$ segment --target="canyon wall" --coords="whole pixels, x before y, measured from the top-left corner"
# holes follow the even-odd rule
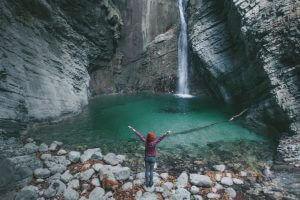
[[[119,8],[124,24],[121,32],[121,36],[115,56],[107,67],[97,71],[91,75],[92,81],[92,90],[93,94],[110,93],[127,93],[144,91],[159,92],[171,92],[176,90],[177,70],[177,55],[178,21],[178,0],[124,0],[122,1],[115,1],[115,5]]]
[[[300,52],[299,22],[300,6],[298,1],[294,0],[283,1],[277,0],[272,1],[264,0],[189,0],[189,36],[190,46],[193,56],[194,67],[200,77],[204,79],[211,92],[230,103],[240,105],[241,109],[249,108],[246,119],[251,126],[257,130],[276,132],[287,132],[300,133],[300,92],[299,88]]]
[[[120,36],[121,19],[118,10],[110,0],[98,1],[78,1],[65,0],[61,1],[31,0],[19,0],[15,1],[5,0],[0,2],[1,23],[0,30],[0,127],[7,132],[13,132],[23,128],[32,121],[44,121],[53,120],[66,115],[79,112],[88,102],[90,79],[89,73],[98,69],[111,60],[116,48],[117,40]]]

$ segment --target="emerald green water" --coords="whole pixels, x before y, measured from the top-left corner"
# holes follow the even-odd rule
[[[54,140],[58,140],[73,148],[82,147],[86,148],[99,147],[105,152],[113,152],[135,156],[141,156],[143,152],[142,144],[138,140],[136,136],[126,127],[130,125],[145,135],[149,131],[154,132],[157,136],[170,129],[174,134],[170,136],[160,143],[158,150],[162,156],[177,155],[182,155],[183,160],[187,155],[195,160],[200,159],[215,160],[220,162],[236,160],[245,164],[269,161],[273,160],[275,144],[272,139],[260,134],[255,133],[242,126],[242,121],[226,122],[228,119],[239,112],[230,107],[206,97],[199,97],[184,99],[171,95],[154,95],[145,94],[141,95],[131,95],[103,96],[92,100],[80,115],[66,120],[60,123],[43,127],[30,132],[29,136],[41,141],[50,143]],[[201,127],[217,122],[222,122],[206,128],[200,129],[196,128]],[[195,129],[194,131],[187,131],[185,130]]]

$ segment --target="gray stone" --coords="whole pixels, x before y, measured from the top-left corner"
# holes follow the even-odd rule
[[[219,199],[221,197],[220,194],[214,193],[208,193],[207,196],[208,199]]]
[[[196,174],[190,174],[190,178],[191,184],[198,186],[207,187],[211,187],[213,183],[212,182],[210,178],[208,176]]]
[[[182,172],[178,178],[177,179],[175,183],[175,186],[178,188],[182,187],[186,187],[188,183],[188,174],[186,172]]]
[[[91,184],[95,186],[95,187],[99,187],[100,185],[100,183],[99,178],[94,178],[91,180]]]
[[[61,149],[57,152],[57,155],[61,156],[59,155],[63,155],[67,154],[67,151],[63,149]]]
[[[124,190],[129,190],[133,188],[133,186],[132,182],[128,182],[124,184],[123,183],[122,188]]]
[[[190,192],[193,194],[198,194],[200,190],[199,189],[198,187],[194,186],[193,185],[190,189]]]
[[[80,185],[79,184],[79,180],[77,179],[73,179],[75,180],[71,180],[68,184],[68,187],[75,189],[79,189]]]
[[[99,172],[100,168],[104,165],[98,163],[96,164],[95,164],[91,167],[97,172]]]
[[[59,180],[55,180],[51,182],[52,187],[56,190],[56,195],[60,195],[63,194],[66,189],[66,185],[61,181]]]
[[[116,156],[120,164],[124,162],[126,160],[126,156],[124,155],[118,155]]]
[[[42,154],[41,156],[41,160],[45,160],[43,161],[51,159],[52,155],[51,157],[51,154]]]
[[[231,177],[223,177],[221,180],[221,184],[229,186],[233,185],[233,182]]]
[[[223,165],[214,165],[213,168],[217,171],[223,172],[226,168],[226,166],[222,164]]]
[[[203,200],[202,196],[198,195],[194,195],[193,198],[194,196],[194,200]]]
[[[158,196],[154,193],[149,192],[145,192],[141,197],[140,200],[158,200]]]
[[[231,179],[233,180],[233,183],[239,185],[244,184],[243,180],[235,178]]]
[[[66,171],[61,175],[61,179],[64,183],[68,183],[72,178],[73,180],[73,177],[70,173],[68,169],[67,171]]]
[[[28,151],[33,153],[38,151],[39,148],[36,144],[32,143],[28,143],[24,146]]]
[[[113,153],[109,153],[105,155],[103,159],[104,159],[104,160],[107,164],[111,165],[115,166],[113,165],[118,165],[120,161],[117,156]]]
[[[100,187],[97,187],[93,189],[89,196],[89,200],[102,200],[105,193],[104,189]]]
[[[117,180],[121,180],[123,181],[129,179],[131,171],[128,167],[115,166],[112,168],[112,172],[114,176],[116,179]]]
[[[64,200],[78,200],[79,196],[79,195],[75,190],[71,188],[67,188],[64,192],[64,196],[63,194]]]
[[[162,187],[164,191],[170,191],[173,187],[173,183],[169,182],[166,182],[162,184]]]
[[[164,181],[168,181],[167,180],[169,176],[169,174],[167,173],[161,173],[160,176]]]
[[[101,149],[99,148],[96,148],[92,149],[88,149],[85,151],[84,152],[80,157],[80,160],[82,163],[87,161],[88,160],[92,159],[93,160],[101,160],[103,157],[101,151]]]
[[[170,200],[190,200],[190,192],[189,192],[185,189],[184,188],[180,188],[176,190],[175,193],[176,194],[173,194],[170,196]]]
[[[81,153],[80,155],[80,152],[76,151],[70,151],[68,154],[68,159],[73,163],[75,163],[79,161]]]
[[[143,192],[140,190],[136,192],[135,196],[135,200],[140,200],[141,196],[142,198]]]
[[[89,169],[85,171],[80,173],[80,180],[82,180],[86,181],[90,179],[95,172],[94,169]]]
[[[34,171],[34,175],[37,179],[40,178],[48,178],[50,175],[50,171],[48,169],[44,168],[39,168],[35,170]]]
[[[236,197],[236,192],[233,188],[229,187],[230,188],[226,188],[225,191],[228,195],[229,197],[234,198]]]
[[[39,150],[40,152],[44,152],[48,151],[48,145],[44,143],[42,143],[41,145],[40,143]]]
[[[56,142],[52,142],[49,148],[50,151],[56,151],[58,147],[57,143]]]
[[[43,196],[46,198],[51,198],[55,196],[56,194],[56,192],[55,187],[54,189],[52,185],[51,185],[45,190],[44,191]]]
[[[241,171],[240,174],[241,177],[246,177],[247,176],[247,172],[243,171]]]
[[[38,197],[38,188],[34,186],[27,186],[23,188],[22,188],[20,192],[17,193],[15,200],[36,200]]]

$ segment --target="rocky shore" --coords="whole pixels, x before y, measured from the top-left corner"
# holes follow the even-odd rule
[[[128,164],[126,156],[112,153],[108,153],[104,155],[100,148],[87,149],[83,151],[70,151],[65,149],[62,142],[55,141],[48,145],[44,143],[38,144],[33,139],[29,138],[24,141],[14,138],[5,139],[1,137],[1,157],[7,157],[1,160],[1,173],[5,174],[3,166],[8,166],[7,162],[11,163],[11,167],[7,167],[6,177],[1,176],[0,188],[5,195],[0,197],[4,199],[29,200],[61,199],[72,200],[83,200],[88,199],[92,200],[133,199],[142,200],[151,199],[169,199],[174,200],[193,199],[197,200],[202,199],[297,199],[297,196],[287,192],[279,183],[280,179],[267,167],[260,173],[255,174],[250,171],[239,171],[221,163],[217,163],[209,167],[205,167],[197,172],[191,172],[188,168],[178,175],[170,174],[162,169],[157,169],[162,173],[154,173],[154,186],[150,188],[144,187],[144,172],[132,170]],[[17,191],[13,190],[18,187]],[[7,183],[11,184],[11,188]]]

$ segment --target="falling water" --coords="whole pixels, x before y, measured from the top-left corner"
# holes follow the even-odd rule
[[[191,97],[191,95],[189,95],[188,82],[188,56],[187,35],[187,25],[185,19],[186,0],[179,0],[179,7],[180,15],[181,27],[178,44],[178,75],[179,79],[178,84],[178,88],[177,95],[181,97]]]

